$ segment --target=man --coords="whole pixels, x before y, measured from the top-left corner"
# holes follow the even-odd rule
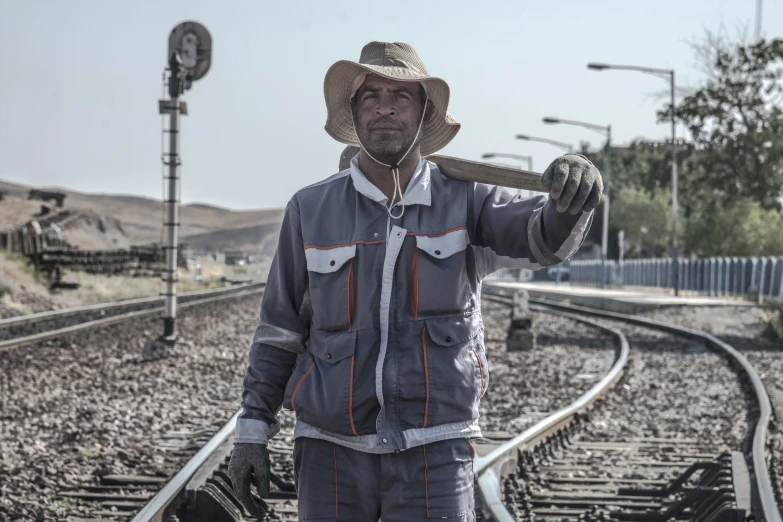
[[[240,499],[252,514],[262,514],[249,492],[253,481],[263,498],[269,491],[269,458],[265,443],[280,430],[277,415],[281,406],[296,411],[294,462],[300,520],[411,521],[439,518],[462,521],[475,520],[471,438],[479,437],[479,402],[489,383],[480,306],[481,279],[502,267],[535,269],[565,260],[582,244],[603,189],[599,172],[584,158],[573,154],[556,159],[542,178],[551,191],[548,201],[542,196],[524,200],[501,188],[445,178],[436,165],[422,158],[447,146],[461,125],[447,113],[450,89],[442,79],[430,77],[416,51],[408,44],[373,42],[363,48],[359,62],[339,61],[327,71],[324,87],[328,115],[325,130],[339,142],[362,147],[345,170],[297,192],[286,207],[277,249],[261,305],[261,319],[251,347],[229,476]]]

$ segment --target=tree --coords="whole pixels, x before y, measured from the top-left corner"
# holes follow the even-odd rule
[[[610,219],[611,228],[615,231],[624,230],[625,234],[625,247],[624,258],[635,258],[664,257],[670,255],[671,233],[671,199],[669,194],[662,191],[652,196],[648,193],[638,189],[626,187],[614,192],[611,208],[612,215]]]
[[[612,147],[611,166],[611,201],[608,255],[613,258],[618,256],[617,232],[624,229],[626,238],[625,258],[670,256],[671,241],[670,149],[668,145],[638,139],[626,146]],[[587,144],[582,144],[582,151],[603,173],[605,162],[605,150],[590,152]],[[600,242],[602,210],[598,207],[589,238],[593,241]],[[685,161],[689,156],[689,147],[678,147],[678,164],[684,168]],[[688,211],[680,214],[689,214],[688,197],[680,204]]]
[[[687,161],[688,181],[705,205],[725,205],[733,198],[747,198],[758,203],[763,209],[781,209],[780,196],[783,191],[783,141],[779,140],[783,132],[783,110],[779,107],[783,97],[783,38],[749,44],[739,44],[732,48],[723,44],[712,50],[713,66],[705,85],[683,98],[676,108],[674,116],[686,126],[692,138],[694,152]],[[671,116],[671,104],[658,113],[659,121],[667,121]]]
[[[687,88],[675,111],[675,117],[686,126],[692,138],[689,143],[678,146],[680,221],[680,254],[702,256],[725,255],[737,256],[780,255],[783,251],[783,216],[780,199],[783,188],[783,121],[783,40],[731,44],[725,37],[708,33],[703,42],[691,44],[705,78],[700,86]],[[629,258],[669,255],[671,226],[670,185],[671,160],[669,145],[637,139],[627,146],[613,146],[612,153],[610,238],[609,256],[617,255],[616,232],[625,229]],[[586,143],[581,150],[603,171],[604,150],[590,152]],[[669,121],[671,108],[668,104],[658,114],[660,121]],[[600,231],[594,225],[590,239],[600,241]]]
[[[783,216],[778,210],[762,208],[758,203],[748,198],[741,198],[715,204],[696,209],[689,220],[685,231],[686,241],[689,247],[689,253],[698,257],[719,256],[778,256],[783,254]]]
[[[765,209],[756,201],[748,197],[719,198],[720,190],[702,183],[693,172],[693,155],[697,153],[692,146],[678,147],[678,163],[680,167],[680,247],[682,256],[751,256],[783,254],[783,214],[775,209]],[[615,258],[618,254],[616,239],[618,230],[624,230],[626,237],[625,258],[664,257],[671,254],[671,239],[670,148],[665,145],[636,140],[626,147],[612,147],[612,203],[610,220],[609,255]],[[582,151],[596,165],[604,166],[604,151],[590,152],[584,146]],[[600,222],[601,212],[599,208],[590,237],[592,241],[600,242]]]

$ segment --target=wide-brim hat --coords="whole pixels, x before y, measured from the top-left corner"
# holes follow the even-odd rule
[[[349,145],[360,146],[353,123],[353,118],[350,100],[352,96],[361,85],[368,74],[374,74],[388,79],[422,84],[437,114],[422,126],[420,146],[422,156],[427,156],[445,147],[454,137],[460,129],[460,124],[447,111],[450,93],[448,85],[444,80],[430,76],[416,50],[410,45],[403,43],[371,42],[362,49],[358,63],[346,60],[339,61],[330,67],[326,74],[324,82],[324,92],[327,110],[326,132],[339,142]]]

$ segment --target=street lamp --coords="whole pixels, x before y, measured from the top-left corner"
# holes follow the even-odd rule
[[[517,139],[529,141],[535,141],[549,144],[566,150],[569,154],[573,152],[573,148],[571,144],[566,143],[544,138],[537,137],[533,137],[526,135],[522,134],[518,134],[514,137]],[[562,262],[557,264],[556,280],[555,281],[558,286],[561,282],[562,266]]]
[[[526,155],[521,155],[501,153],[484,153],[481,158],[487,159],[496,157],[501,158],[513,159],[519,161],[523,161],[527,162],[529,171],[533,170],[532,156]]]
[[[603,207],[603,217],[602,230],[601,249],[602,267],[601,288],[605,288],[607,275],[605,267],[607,256],[610,191],[611,163],[611,125],[604,126],[578,121],[561,119],[550,117],[545,117],[541,120],[547,124],[563,124],[583,127],[606,135],[607,140],[605,150],[604,196]]]
[[[504,158],[527,162],[528,166],[528,170],[532,172],[533,169],[532,156],[500,153],[484,153],[481,157],[485,159],[494,158]],[[532,191],[527,191],[527,197],[530,197],[532,195]],[[519,189],[516,194],[521,196],[522,191],[523,190]]]
[[[518,134],[514,137],[517,139],[529,141],[535,141],[549,144],[565,149],[569,153],[573,153],[573,148],[571,144],[561,142],[544,138],[534,137],[522,134]]]
[[[678,189],[677,191],[678,179],[676,153],[675,108],[675,71],[671,69],[650,68],[646,67],[621,65],[613,65],[601,63],[590,63],[586,66],[592,70],[601,71],[609,69],[626,70],[630,70],[642,72],[659,76],[664,75],[668,75],[670,80],[671,94],[671,153],[672,167],[671,172],[672,182],[672,217],[673,221],[672,230],[672,282],[675,296],[678,296],[679,290],[678,238]]]

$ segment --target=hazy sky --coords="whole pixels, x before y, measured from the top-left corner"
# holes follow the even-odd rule
[[[517,132],[578,144],[581,139],[600,145],[601,135],[576,127],[544,125],[543,115],[611,125],[618,144],[640,136],[661,140],[669,135],[669,126],[656,124],[655,111],[662,103],[655,95],[668,87],[664,81],[641,73],[612,71],[598,73],[585,69],[588,61],[676,68],[679,82],[694,83],[700,79],[688,41],[725,24],[733,34],[738,25],[754,23],[756,0],[659,0],[655,2],[620,0],[459,1],[398,0],[391,2],[328,1],[106,0],[0,0],[0,178],[32,185],[56,185],[84,191],[161,196],[160,119],[157,109],[169,30],[187,18],[204,23],[212,34],[214,47],[211,71],[185,95],[191,113],[182,121],[182,197],[184,202],[205,202],[235,208],[281,207],[302,187],[335,173],[343,146],[324,133],[323,74],[338,59],[358,60],[361,47],[371,40],[404,41],[416,46],[431,74],[445,79],[451,87],[450,112],[464,127],[443,153],[478,160],[483,152],[530,153],[539,172],[561,152],[552,146],[514,140]],[[783,35],[783,0],[763,0],[763,33],[770,38]]]

